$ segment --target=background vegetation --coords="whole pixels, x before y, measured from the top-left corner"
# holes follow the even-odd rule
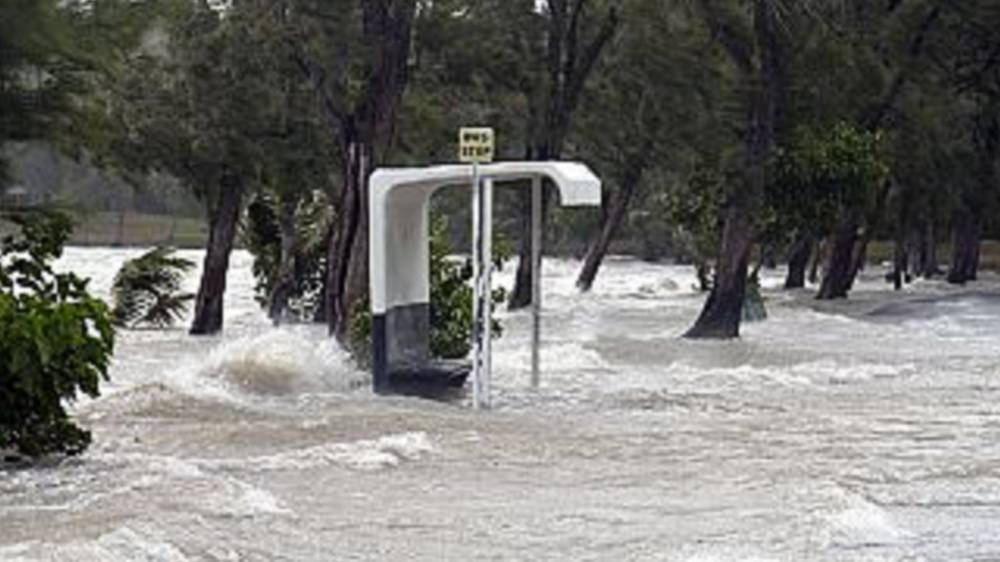
[[[911,278],[942,276],[955,284],[976,280],[986,238],[995,237],[1000,143],[1000,5],[991,0],[475,0],[144,0],[1,0],[0,10],[0,139],[5,206],[28,203],[44,185],[43,199],[72,207],[81,217],[118,217],[118,243],[138,232],[127,212],[164,213],[182,219],[170,222],[169,241],[202,241],[207,251],[191,331],[208,334],[222,329],[222,303],[229,252],[242,241],[259,255],[260,298],[273,318],[310,315],[349,345],[350,317],[367,292],[367,177],[375,167],[454,161],[455,133],[462,124],[495,126],[502,159],[583,159],[604,178],[604,205],[598,212],[571,212],[546,204],[546,248],[583,258],[578,287],[587,291],[597,280],[607,252],[630,252],[647,259],[675,258],[696,265],[708,296],[690,337],[737,337],[748,278],[761,266],[787,260],[790,290],[815,282],[819,299],[846,298],[867,259],[891,246],[891,280],[899,287]],[[496,217],[521,258],[527,255],[526,189],[500,189]],[[433,202],[450,217],[447,234],[455,248],[467,246],[468,192],[453,189]],[[520,258],[510,307],[526,306],[531,264]],[[307,276],[302,261],[322,264]],[[201,215],[204,232],[187,221]]]

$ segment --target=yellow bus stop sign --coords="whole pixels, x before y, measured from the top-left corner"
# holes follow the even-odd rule
[[[487,163],[492,162],[494,155],[494,132],[492,128],[486,128],[478,127],[474,128],[468,127],[460,128],[459,137],[459,161],[466,163]]]

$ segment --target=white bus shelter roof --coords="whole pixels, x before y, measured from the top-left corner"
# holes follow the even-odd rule
[[[370,177],[370,247],[371,304],[374,312],[379,313],[392,306],[427,300],[427,206],[433,192],[442,187],[453,185],[471,185],[474,167],[470,164],[404,168],[379,168]],[[559,191],[561,206],[599,206],[601,202],[601,180],[583,163],[559,161],[513,161],[479,165],[478,171],[481,178],[499,183],[543,177],[549,178]],[[389,275],[406,277],[389,279]]]

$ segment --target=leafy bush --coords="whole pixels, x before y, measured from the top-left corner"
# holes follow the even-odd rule
[[[450,256],[447,238],[447,222],[442,217],[432,221],[430,244],[430,352],[433,357],[449,359],[460,359],[466,357],[471,349],[474,292],[470,282],[473,276],[471,259],[459,261]],[[350,332],[352,353],[357,361],[366,367],[371,355],[371,318],[369,302],[365,300],[356,303],[352,309]],[[501,240],[495,245],[494,265],[499,270],[509,256],[509,246]],[[501,287],[493,290],[492,297],[495,309],[505,301],[506,293]],[[502,327],[498,320],[492,319],[492,337],[501,337]]]
[[[784,233],[810,229],[819,232],[827,232],[848,215],[863,213],[874,207],[878,188],[888,177],[890,168],[886,157],[881,133],[867,131],[842,121],[830,127],[801,127],[795,131],[789,143],[777,151],[772,179],[767,185],[766,198],[769,219],[762,229],[766,237],[774,237],[774,232]]]
[[[74,400],[80,392],[95,398],[99,393],[99,382],[107,376],[114,340],[109,310],[105,304],[88,293],[87,282],[71,273],[57,274],[50,263],[59,256],[71,229],[69,219],[61,214],[37,212],[8,218],[21,232],[0,239],[0,448],[13,448],[22,454],[33,457],[50,453],[75,454],[85,450],[92,435],[70,421],[63,405],[66,400]]]
[[[697,167],[671,190],[653,199],[650,205],[673,225],[672,236],[679,259],[694,264],[699,282],[699,289],[707,292],[711,287],[712,265],[716,257],[722,230],[722,218],[720,210],[724,205],[725,179],[722,172],[710,165],[704,164]]]
[[[179,292],[184,274],[193,268],[195,264],[189,260],[174,256],[175,250],[171,248],[158,247],[137,258],[126,262],[116,275],[112,288],[114,303],[112,315],[115,323],[120,326],[135,326],[139,324],[147,324],[159,327],[166,327],[181,319],[194,295]]]
[[[288,308],[301,320],[309,320],[315,317],[318,308],[322,303],[322,296],[330,218],[329,201],[321,191],[313,191],[299,202],[295,210],[294,284],[288,299]],[[253,202],[248,206],[246,223],[243,232],[243,242],[254,258],[252,269],[255,279],[255,299],[263,308],[268,306],[272,291],[278,280],[281,258],[282,235],[278,223],[277,203],[272,195],[264,192],[256,196]]]

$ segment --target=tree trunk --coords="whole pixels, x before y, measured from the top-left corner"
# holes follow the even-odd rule
[[[722,244],[714,284],[702,312],[693,327],[684,335],[688,338],[727,339],[738,337],[746,286],[748,267],[753,234],[752,227],[747,210],[733,205],[728,211],[723,232]]]
[[[917,274],[925,278],[929,279],[942,273],[938,265],[937,250],[936,245],[935,228],[933,220],[928,219],[918,233],[918,243],[919,247],[918,258],[918,269]]]
[[[277,276],[269,298],[268,315],[274,324],[278,326],[288,307],[288,303],[295,280],[295,249],[298,244],[295,217],[296,206],[294,198],[282,198],[279,207],[278,224],[281,240],[279,264]]]
[[[337,222],[329,238],[322,310],[315,317],[325,319],[331,334],[336,335],[342,344],[347,344],[352,310],[366,299],[368,288],[368,177],[391,147],[394,139],[398,111],[408,80],[414,18],[417,6],[416,0],[366,0],[361,3],[361,35],[363,59],[363,87],[353,107],[343,107],[340,93],[346,86],[347,75],[337,61],[333,68],[325,68],[302,51],[293,52],[294,61],[320,95],[324,115],[332,131],[339,137],[342,191],[336,210]]]
[[[786,289],[797,289],[805,287],[806,273],[810,258],[812,256],[814,244],[813,237],[809,235],[800,235],[793,244],[789,251],[788,262],[788,270],[784,287]]]
[[[547,13],[547,35],[545,61],[548,73],[546,87],[538,89],[545,92],[543,100],[528,99],[529,104],[539,103],[544,109],[540,112],[532,111],[531,136],[529,140],[529,158],[540,160],[559,159],[574,113],[587,82],[603,52],[614,36],[619,26],[618,7],[613,4],[608,7],[607,14],[590,41],[585,41],[587,2],[580,0],[574,3],[564,2],[549,2]],[[531,253],[530,193],[526,191],[522,195],[522,219],[520,231],[519,257],[514,286],[508,299],[508,309],[515,310],[530,306],[532,297],[531,284],[533,265]],[[550,189],[546,188],[543,193],[542,226],[547,225]]]
[[[711,291],[712,287],[711,267],[707,262],[699,261],[695,266],[699,291],[705,293]]]
[[[951,267],[948,272],[947,281],[953,284],[963,284],[967,282],[976,280],[978,271],[979,248],[980,242],[979,238],[980,232],[978,221],[972,212],[964,210],[956,214],[953,224],[953,239]]]
[[[852,273],[853,267],[856,257],[855,251],[858,240],[858,224],[856,220],[845,220],[835,231],[830,242],[829,256],[822,283],[816,299],[829,300],[841,298],[846,298],[853,280]]]
[[[864,269],[867,261],[867,250],[876,230],[886,215],[885,211],[893,188],[892,183],[887,181],[878,192],[874,210],[866,218],[865,228],[857,240],[855,249],[852,256],[850,266],[846,280],[846,288],[848,292],[852,289],[858,274]]]
[[[610,244],[620,227],[626,215],[642,173],[641,167],[630,165],[629,169],[625,171],[625,178],[616,197],[612,200],[609,211],[605,215],[601,230],[588,249],[582,269],[577,280],[576,285],[580,290],[585,292],[590,290]]]
[[[816,284],[819,280],[819,272],[821,264],[823,260],[824,252],[827,246],[827,242],[823,240],[819,240],[815,245],[812,253],[808,279],[810,284]]]
[[[327,260],[328,265],[326,284],[326,314],[329,331],[344,344],[348,339],[351,314],[356,303],[367,294],[368,254],[367,250],[368,228],[368,205],[367,182],[372,146],[347,134],[342,161],[343,168],[342,175],[344,181],[336,231],[330,242]]]
[[[226,280],[231,252],[233,247],[241,211],[244,187],[240,178],[227,174],[220,182],[215,204],[209,214],[209,236],[199,289],[196,297],[194,318],[189,333],[195,335],[215,334],[223,328],[223,301],[226,288]]]
[[[743,55],[754,50],[747,45],[740,48],[725,44],[745,75],[760,84],[752,96],[742,184],[727,205],[720,252],[716,267],[715,283],[702,311],[692,328],[684,336],[688,338],[728,339],[738,337],[746,288],[748,264],[754,236],[751,214],[763,196],[767,178],[767,166],[773,149],[778,106],[784,85],[783,48],[774,11],[765,0],[756,0],[753,4],[754,38],[759,55],[758,65],[747,62]]]

